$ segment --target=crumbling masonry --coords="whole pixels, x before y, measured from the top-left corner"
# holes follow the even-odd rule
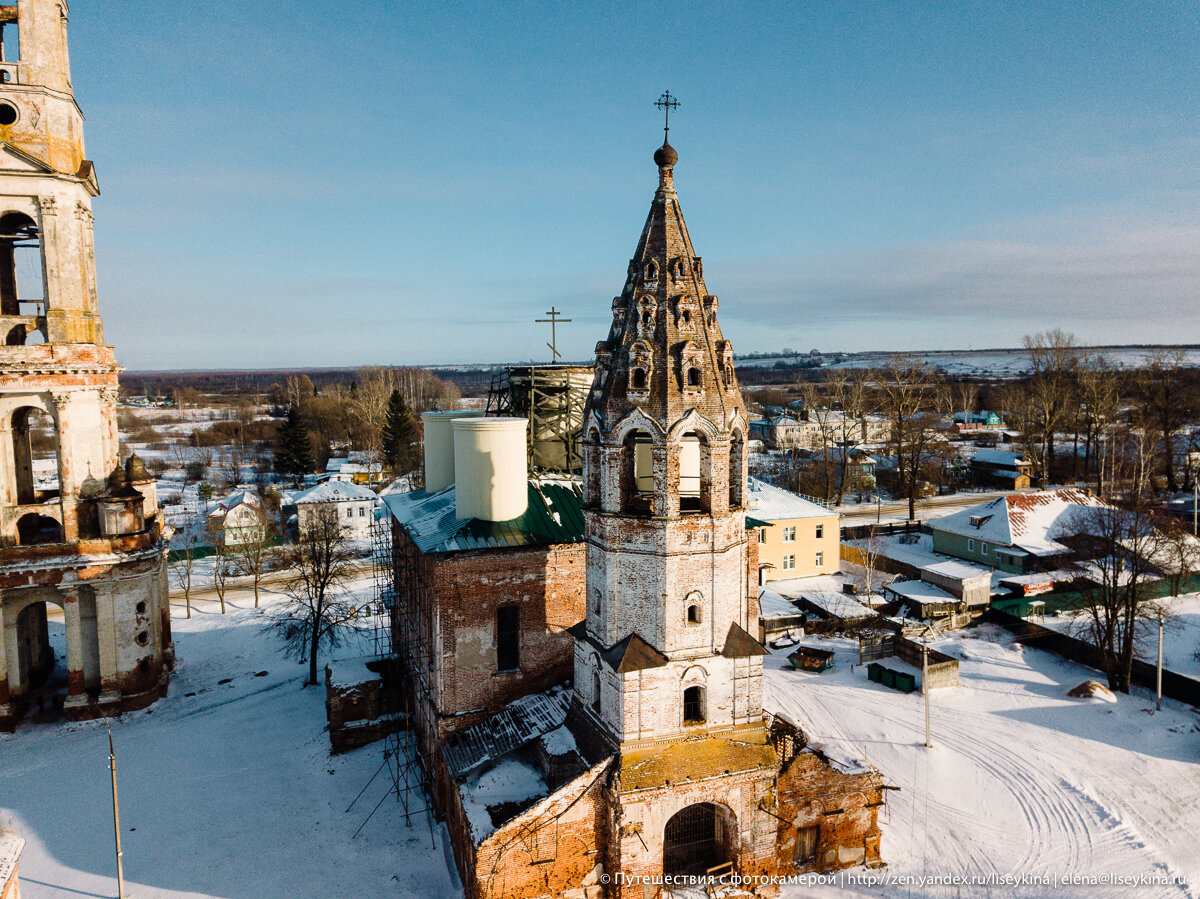
[[[66,638],[66,715],[74,719],[144,707],[165,693],[172,654],[164,544],[155,483],[137,457],[120,462],[116,413],[118,368],[111,346],[106,345],[97,303],[91,201],[99,192],[93,164],[84,155],[82,115],[73,95],[67,48],[67,3],[62,0],[23,0],[0,8],[0,44],[10,50],[19,35],[19,58],[0,52],[0,346],[0,729],[12,729],[20,720],[31,696],[57,665],[48,637],[47,604],[62,609]]]

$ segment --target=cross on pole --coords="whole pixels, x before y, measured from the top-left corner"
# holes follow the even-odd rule
[[[667,142],[667,137],[669,130],[669,114],[672,109],[677,109],[680,105],[678,99],[670,94],[669,91],[664,91],[662,95],[653,104],[664,111],[665,118],[664,125],[664,146]]]
[[[546,314],[551,317],[544,319],[538,319],[534,321],[537,323],[550,323],[552,327],[552,340],[546,344],[551,349],[552,355],[552,364],[557,363],[561,356],[556,347],[556,327],[557,323],[568,323],[573,320],[558,318],[562,314],[553,306]]]

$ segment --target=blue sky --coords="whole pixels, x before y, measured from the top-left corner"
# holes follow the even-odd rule
[[[651,155],[663,132],[653,101],[667,87],[683,101],[672,126],[677,188],[710,291],[720,295],[723,329],[740,352],[795,347],[831,350],[922,349],[1016,345],[1023,334],[1059,326],[1093,343],[1200,342],[1200,94],[1200,5],[1179,2],[529,3],[271,2],[212,4],[78,1],[71,6],[72,75],[104,194],[95,203],[102,314],[121,361],[130,368],[297,367],[544,359],[547,332],[531,322],[554,304],[574,320],[558,332],[567,357],[584,360],[603,336],[656,184]]]

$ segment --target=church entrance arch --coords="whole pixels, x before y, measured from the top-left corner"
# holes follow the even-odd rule
[[[736,861],[736,818],[728,808],[714,803],[704,802],[687,807],[678,812],[667,822],[664,835],[663,870],[665,876],[703,876],[712,869]]]

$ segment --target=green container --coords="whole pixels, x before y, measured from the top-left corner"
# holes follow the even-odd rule
[[[910,674],[901,672],[896,672],[894,676],[894,684],[895,688],[909,694],[915,690],[916,684],[914,676]]]
[[[882,667],[877,663],[873,662],[867,665],[868,676],[870,681],[878,683],[882,682]]]
[[[889,668],[883,668],[881,681],[884,686],[891,688],[895,688],[896,684],[895,683],[896,672]]]

